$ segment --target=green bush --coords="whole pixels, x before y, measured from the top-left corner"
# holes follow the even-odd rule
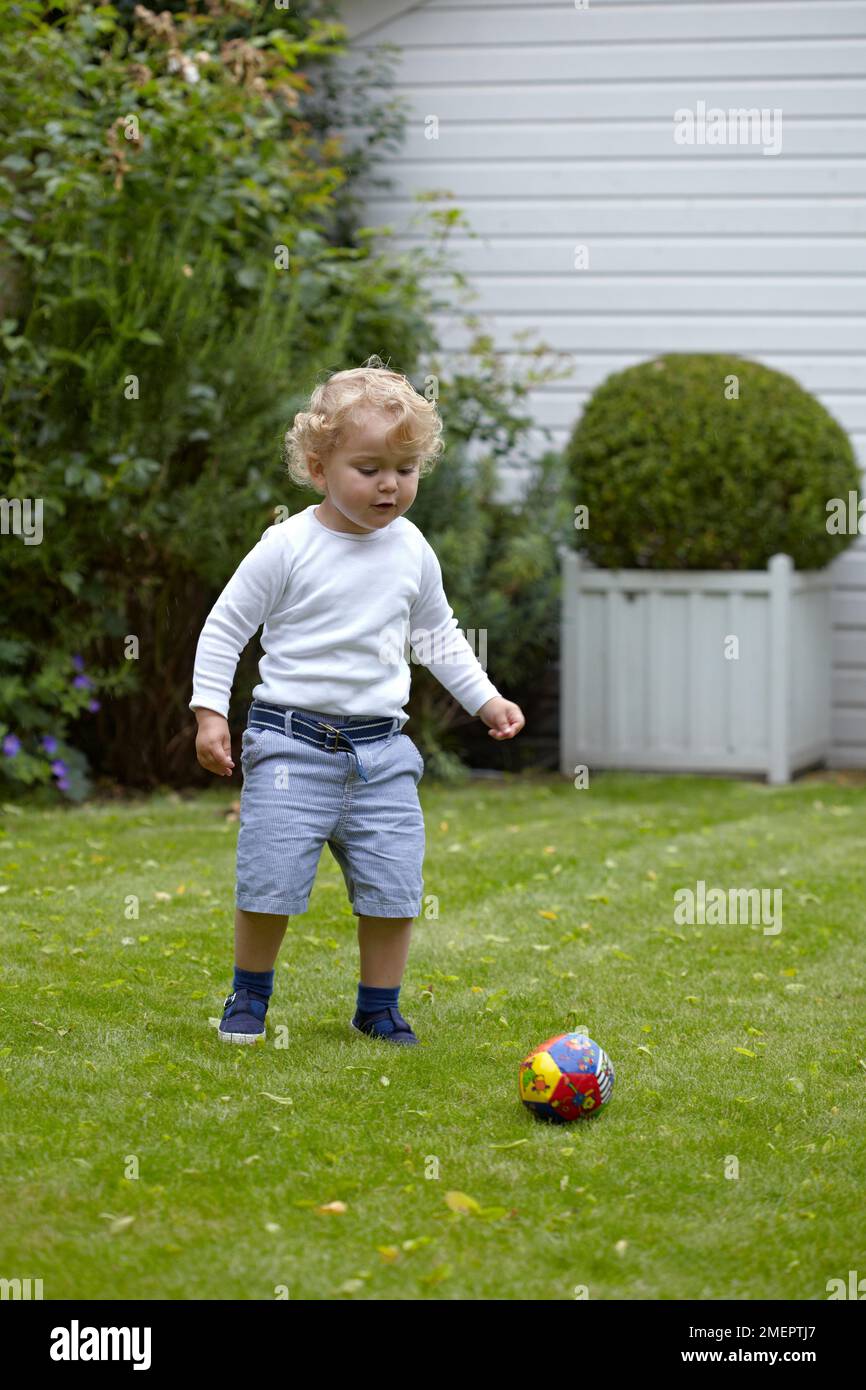
[[[88,788],[80,747],[102,771],[126,781],[177,780],[190,761],[187,704],[196,631],[236,561],[270,522],[276,497],[265,472],[287,423],[322,370],[335,370],[383,345],[410,364],[429,343],[421,307],[423,258],[393,265],[359,232],[352,246],[333,246],[330,231],[346,207],[346,161],[319,117],[333,99],[333,80],[319,79],[340,52],[340,28],[319,23],[309,2],[254,18],[258,7],[236,0],[205,15],[141,12],[122,21],[111,6],[72,1],[46,19],[43,5],[23,0],[0,8],[0,409],[0,494],[42,506],[43,539],[31,545],[9,530],[2,535],[3,641],[0,652],[0,774],[24,784],[51,783],[78,800]],[[370,97],[367,122],[375,128],[381,103]]]
[[[859,487],[859,473],[850,439],[824,406],[790,377],[754,361],[717,354],[669,354],[608,377],[592,395],[566,446],[564,458],[573,479],[573,503],[588,508],[587,524],[574,530],[577,547],[595,564],[609,568],[760,570],[777,551],[790,554],[797,569],[822,568],[854,539],[827,533],[827,502]]]
[[[372,230],[356,225],[357,181],[366,159],[394,131],[394,105],[353,78],[349,94],[335,75],[343,30],[318,18],[327,6],[300,0],[285,12],[238,0],[208,3],[206,14],[118,10],[77,0],[48,11],[36,0],[0,7],[0,498],[42,505],[42,540],[30,545],[11,530],[0,536],[4,625],[0,645],[0,777],[22,785],[44,784],[77,801],[91,786],[87,767],[130,786],[210,780],[195,762],[190,697],[195,641],[215,597],[281,505],[293,512],[311,500],[287,480],[280,461],[282,434],[321,376],[380,354],[425,389],[420,362],[434,349],[431,318],[446,303],[428,288],[443,260],[435,240],[411,256],[372,251]],[[441,378],[441,404],[457,458],[465,442],[509,458],[529,423],[497,373],[484,367],[466,377]],[[496,571],[506,582],[545,586],[514,537]],[[237,671],[236,704],[257,679],[252,642]],[[346,156],[333,130],[338,124],[367,142]],[[449,581],[462,574],[468,547],[455,541]],[[449,524],[468,533],[477,518],[451,510]],[[456,214],[431,213],[445,240]],[[473,569],[473,608],[484,576],[480,561]]]

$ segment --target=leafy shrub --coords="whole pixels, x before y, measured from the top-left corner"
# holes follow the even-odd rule
[[[207,14],[113,7],[73,0],[48,12],[37,0],[0,6],[0,236],[0,493],[9,503],[39,503],[44,536],[33,545],[12,528],[1,535],[4,626],[0,657],[0,775],[22,784],[53,783],[74,800],[89,791],[88,764],[130,786],[209,779],[195,764],[189,700],[195,640],[218,591],[282,504],[294,511],[310,501],[285,479],[279,462],[282,433],[320,376],[381,353],[424,388],[418,364],[434,347],[430,318],[442,304],[427,287],[428,273],[442,268],[439,248],[399,258],[373,250],[372,232],[353,223],[357,180],[396,124],[394,106],[353,81],[350,100],[336,74],[342,29],[319,19],[325,7],[301,0],[288,11],[262,10],[246,0],[207,0]],[[467,440],[498,458],[512,452],[529,422],[508,406],[495,370],[443,382],[443,408],[458,451]],[[498,574],[513,599],[510,557],[539,594],[549,573],[528,555],[517,521],[489,530],[500,550]],[[342,110],[353,130],[371,132],[347,155],[331,130]],[[235,691],[238,700],[256,679],[252,642],[239,668]],[[457,544],[445,579],[468,578],[466,546]],[[473,566],[472,606],[485,579],[483,546]],[[475,526],[474,516],[450,512],[451,526]],[[455,224],[451,212],[440,219],[443,233]]]
[[[797,569],[821,568],[853,539],[828,533],[826,504],[860,485],[851,441],[825,407],[790,377],[754,361],[717,354],[669,354],[609,376],[592,395],[566,447],[564,457],[573,479],[573,502],[588,507],[588,526],[573,531],[578,548],[598,566],[661,569],[762,569],[775,552],[789,553]],[[739,397],[730,399],[725,384],[737,377]]]
[[[236,559],[260,535],[275,500],[262,463],[275,454],[286,422],[322,368],[334,369],[372,338],[412,361],[426,343],[418,303],[423,263],[396,269],[366,243],[335,248],[327,236],[345,178],[336,142],[324,132],[312,138],[303,106],[314,86],[300,65],[323,66],[340,50],[333,32],[313,18],[270,16],[268,32],[243,39],[236,14],[156,16],[140,7],[127,31],[111,7],[76,3],[46,24],[41,4],[0,9],[5,91],[0,149],[0,342],[3,347],[0,488],[7,500],[41,505],[44,538],[36,545],[3,528],[4,643],[0,650],[0,770],[20,783],[55,782],[77,800],[89,787],[81,746],[107,771],[128,781],[169,779],[189,766],[190,740],[175,737],[179,721],[189,725],[188,695],[196,631]],[[85,702],[74,682],[82,652],[93,687]],[[56,768],[58,748],[74,776]]]

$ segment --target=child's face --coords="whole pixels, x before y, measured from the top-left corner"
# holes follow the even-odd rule
[[[344,442],[324,465],[311,462],[310,472],[314,482],[325,494],[324,510],[329,511],[328,502],[345,519],[366,530],[382,529],[408,510],[416,496],[419,478],[419,463],[405,457],[401,458],[387,452],[385,437],[394,421],[376,411],[368,411],[358,417]]]

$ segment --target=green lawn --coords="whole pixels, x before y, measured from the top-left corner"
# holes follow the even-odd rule
[[[0,1085],[3,1204],[0,1275],[43,1280],[45,1299],[273,1299],[279,1285],[293,1298],[572,1299],[581,1284],[593,1299],[826,1299],[826,1280],[866,1270],[862,1196],[866,1163],[866,1015],[864,1011],[865,788],[829,776],[781,788],[724,780],[606,774],[584,791],[553,775],[474,783],[457,790],[421,783],[428,837],[424,890],[438,899],[438,918],[419,917],[400,1003],[424,1044],[405,1051],[349,1033],[358,973],[354,923],[339,870],[326,849],[309,913],[292,919],[277,969],[266,1047],[220,1044],[214,1024],[231,983],[235,821],[225,816],[235,790],[51,811],[5,806],[0,835]],[[617,1073],[612,1102],[597,1118],[564,1127],[539,1124],[517,1099],[518,1062],[538,1041],[581,1025],[608,1051]],[[675,926],[673,891],[701,879],[710,886],[783,888],[783,930],[772,936],[757,925]],[[468,1193],[482,1211],[452,1211],[449,1192]]]

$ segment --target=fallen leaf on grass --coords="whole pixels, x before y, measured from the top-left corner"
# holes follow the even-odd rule
[[[470,1214],[482,1220],[497,1220],[509,1215],[508,1209],[501,1206],[482,1208],[476,1200],[467,1194],[459,1191],[450,1191],[445,1194],[444,1199],[449,1208],[456,1213],[463,1214]]]
[[[411,1252],[415,1250],[423,1247],[431,1243],[432,1237],[428,1236],[423,1236],[416,1238],[411,1238],[407,1239],[402,1242],[402,1249],[407,1252]]]
[[[477,1213],[481,1210],[480,1205],[475,1199],[460,1191],[449,1191],[444,1195],[444,1200],[449,1209],[456,1212],[470,1213]]]
[[[317,1206],[315,1209],[317,1213],[342,1214],[348,1210],[347,1204],[338,1200],[329,1203]]]
[[[110,1213],[100,1213],[100,1218],[108,1220],[111,1223],[108,1229],[110,1234],[118,1233],[128,1228],[137,1219],[133,1216],[116,1216]]]
[[[280,1096],[264,1091],[260,1091],[259,1094],[281,1105],[292,1105],[293,1103],[292,1098]]]

